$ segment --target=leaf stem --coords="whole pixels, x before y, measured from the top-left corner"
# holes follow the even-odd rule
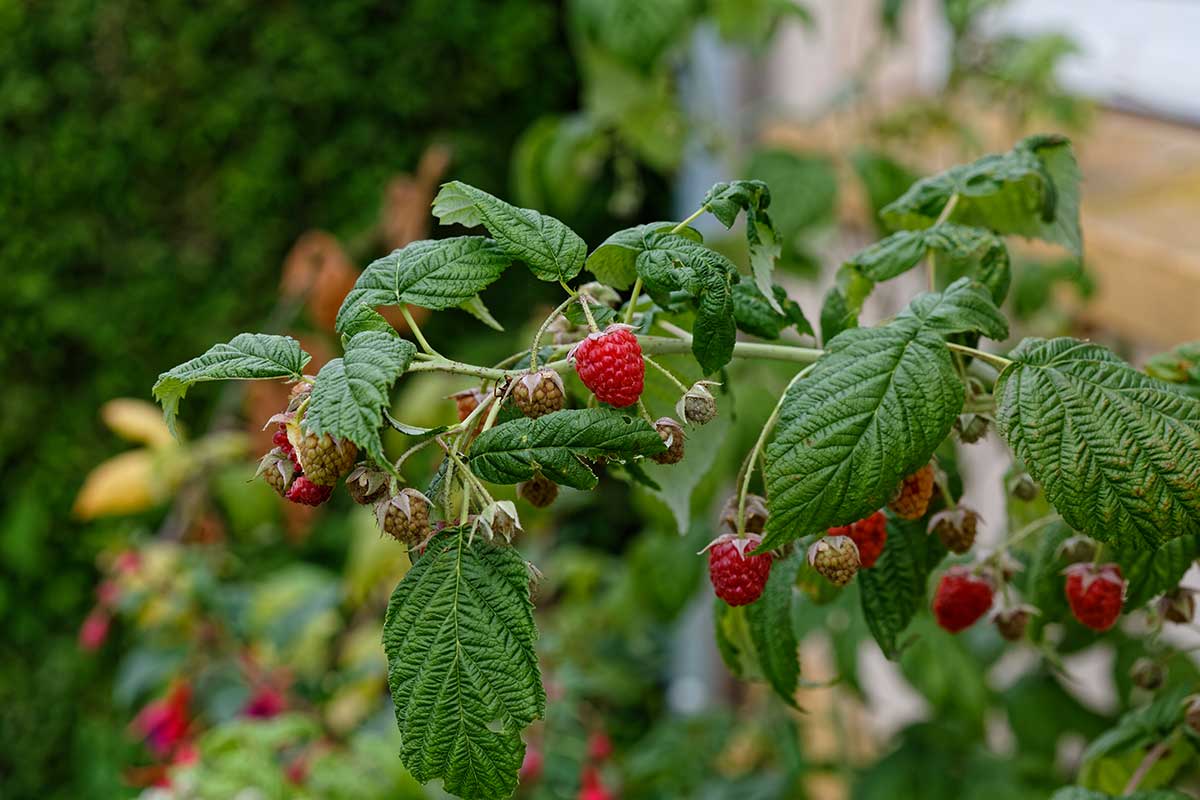
[[[946,222],[955,208],[959,200],[959,193],[953,193],[947,200],[934,224],[936,226]],[[935,278],[935,265],[932,253],[932,248],[927,248],[926,257],[929,291],[936,291]]]
[[[537,366],[541,340],[548,328],[575,298],[575,294],[572,294],[552,311],[536,332],[533,338],[530,353],[530,371],[533,372],[537,370]]]
[[[648,364],[657,370],[666,377],[685,394],[689,391],[689,388],[685,385],[672,373],[668,369],[654,361],[651,357],[643,355],[643,360]]]
[[[676,337],[685,341],[691,342],[692,336],[689,332],[671,323],[659,320],[658,323],[662,328]]]
[[[762,452],[767,438],[777,422],[784,401],[789,391],[796,382],[808,374],[814,368],[811,364],[795,374],[784,389],[766,422],[748,457],[745,472],[738,493],[737,532],[739,538],[743,538],[745,534],[745,510],[746,498],[758,455]]]
[[[1169,742],[1166,738],[1156,744],[1152,749],[1148,751],[1134,772],[1130,777],[1123,790],[1122,795],[1129,795],[1133,793],[1154,765],[1169,749]]]
[[[689,224],[697,219],[707,211],[707,205],[702,205],[688,217],[671,229],[670,233],[675,234],[681,233]]]
[[[631,324],[633,318],[635,306],[640,294],[643,284],[642,278],[639,274],[634,284],[625,314],[624,319],[624,324]]]
[[[1013,363],[1011,359],[974,348],[946,341],[946,345],[951,351],[968,354],[987,362],[1001,370]]]
[[[598,326],[590,310],[589,303],[589,299],[585,293],[580,293],[575,296],[579,301],[587,322],[590,331],[594,333],[599,332]]]
[[[1049,514],[1031,522],[1019,529],[1007,538],[1005,542],[1005,547],[1010,548],[1014,547],[1034,533],[1046,527],[1060,518],[1058,514]]]
[[[423,350],[430,355],[436,357],[443,357],[435,350],[434,350],[425,338],[419,326],[406,305],[399,306],[402,315],[406,323]]]

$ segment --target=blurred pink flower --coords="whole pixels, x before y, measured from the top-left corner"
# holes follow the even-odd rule
[[[166,758],[180,745],[184,743],[189,725],[189,709],[192,691],[188,684],[181,683],[174,686],[165,697],[151,702],[142,709],[132,722],[131,728],[145,740],[148,747],[159,758]]]
[[[109,632],[111,619],[106,611],[98,607],[90,612],[83,622],[79,631],[78,642],[81,649],[91,652],[99,649],[105,642]]]
[[[283,693],[270,685],[263,685],[256,690],[243,708],[242,712],[246,717],[267,719],[275,716],[287,709],[287,702]]]

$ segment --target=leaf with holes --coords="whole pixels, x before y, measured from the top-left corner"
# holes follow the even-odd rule
[[[755,649],[760,670],[767,681],[781,698],[791,706],[797,707],[795,696],[800,677],[800,667],[797,641],[791,620],[792,602],[796,578],[805,557],[801,551],[795,551],[785,558],[777,560],[773,565],[762,596],[755,602],[745,607],[746,621],[750,639]]]
[[[949,221],[989,229],[1002,234],[1016,234],[1060,244],[1078,256],[1083,252],[1079,220],[1079,171],[1068,139],[1054,134],[1025,138],[1007,153],[988,155],[970,164],[955,166],[944,172],[917,182],[903,195],[883,209],[881,214],[886,224],[895,228],[920,229],[932,226],[952,196],[957,194],[959,198]]]
[[[483,225],[495,239],[500,248],[511,257],[525,262],[538,279],[552,282],[569,280],[577,275],[583,267],[587,252],[586,244],[579,236],[561,221],[534,210],[513,206],[477,188],[454,180],[443,185],[433,203],[433,214],[444,224]]]
[[[1047,499],[1072,527],[1102,541],[1114,540],[1133,547],[1156,548],[1172,538],[1200,536],[1200,401],[1183,394],[1174,387],[1138,372],[1101,346],[1064,337],[1051,340],[1027,339],[1010,354],[1014,362],[1003,370],[995,385],[997,429],[1044,490]]]
[[[235,337],[228,343],[215,345],[202,355],[183,363],[160,375],[152,389],[155,398],[162,406],[166,422],[173,435],[179,403],[193,384],[212,380],[235,379],[240,380],[282,378],[298,380],[303,376],[303,369],[311,359],[310,355],[302,350],[298,342],[291,337],[263,334],[242,333]]]
[[[416,351],[412,343],[386,332],[366,331],[357,334],[348,341],[344,356],[330,361],[319,371],[304,420],[305,427],[318,434],[327,433],[335,437],[350,440],[370,454],[380,464],[388,463],[383,454],[379,430],[383,423],[383,410],[389,403],[389,392],[392,384],[407,368]]]
[[[938,537],[929,535],[923,522],[901,520],[888,513],[887,538],[884,549],[873,567],[860,570],[857,575],[864,618],[874,638],[889,660],[899,656],[898,638],[909,625],[916,614],[926,603],[928,577],[948,552]]]
[[[603,409],[577,409],[554,412],[535,419],[521,418],[497,426],[481,434],[471,447],[470,467],[480,479],[500,484],[511,484],[530,479],[537,471],[556,483],[579,489],[593,489],[599,481],[584,459],[608,458],[621,459],[657,454],[666,451],[661,438],[652,426],[642,419]]]
[[[775,439],[767,448],[765,472],[770,511],[764,548],[772,548],[805,535],[860,519],[884,506],[903,477],[927,463],[962,409],[964,391],[942,336],[970,330],[999,334],[1004,321],[981,286],[962,279],[942,293],[920,294],[891,324],[876,328],[847,330],[833,339],[808,376],[793,383],[784,397]]]
[[[362,309],[409,304],[436,310],[458,307],[469,301],[503,274],[512,259],[495,241],[482,237],[465,236],[438,240],[424,240],[413,242],[369,264],[345,298],[338,313],[336,327],[339,332],[348,333],[350,326],[362,318]]]
[[[525,562],[514,549],[491,546],[478,537],[469,543],[465,531],[455,529],[435,536],[392,594],[384,622],[383,643],[388,662],[388,680],[401,737],[401,760],[415,779],[423,783],[440,777],[446,790],[460,796],[488,800],[508,797],[514,792],[525,749],[520,732],[545,713],[545,697],[534,647],[536,635],[528,592],[529,578]]]

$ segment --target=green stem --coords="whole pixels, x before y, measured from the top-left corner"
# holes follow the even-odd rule
[[[431,356],[442,357],[437,351],[433,349],[424,336],[414,317],[411,314],[406,305],[400,305],[399,307],[403,317],[422,349]]]
[[[640,294],[643,284],[642,276],[638,276],[633,287],[623,321],[626,324],[631,324],[633,318],[635,306]]]
[[[669,233],[676,234],[681,233],[689,224],[697,219],[707,211],[707,207],[702,205],[693,213],[673,228]]]
[[[1060,518],[1058,514],[1050,514],[1035,520],[1022,527],[1008,537],[1005,543],[1005,548],[1011,548],[1022,542],[1022,541]]]
[[[641,397],[639,397],[637,403],[638,410],[642,417],[653,427],[655,421],[648,411]]]
[[[767,437],[773,429],[778,419],[784,400],[792,386],[812,370],[811,364],[795,374],[782,393],[772,412],[763,426],[761,433],[756,441],[748,458],[744,476],[739,491],[738,500],[737,529],[738,537],[742,538],[745,534],[745,505],[750,483],[758,456],[762,451]]]
[[[555,308],[541,325],[533,338],[530,353],[530,372],[537,371],[537,366],[541,340],[548,328],[575,298],[573,294]]]
[[[968,354],[987,362],[993,366],[997,367],[1001,370],[1013,363],[1011,360],[1004,357],[974,348],[950,342],[946,342],[946,346],[952,351]]]
[[[959,201],[959,197],[958,193],[953,193],[943,207],[941,212],[933,225],[935,226],[939,225],[947,221]],[[935,265],[931,249],[927,249],[926,256],[929,290],[936,291],[935,278]]]
[[[658,363],[648,356],[643,355],[643,360],[648,364],[657,370],[666,377],[680,389],[685,394],[689,391],[689,387],[683,384],[676,376],[663,366]]]
[[[693,337],[689,332],[668,322],[659,320],[658,323],[662,328],[674,336],[690,343]]]
[[[1163,739],[1156,744],[1143,758],[1125,785],[1122,795],[1130,795],[1135,791],[1157,761],[1165,755],[1169,749],[1170,745],[1169,739]]]
[[[594,333],[599,331],[598,326],[593,316],[589,306],[589,299],[586,294],[580,293],[576,297],[579,301],[587,322],[590,331]]]

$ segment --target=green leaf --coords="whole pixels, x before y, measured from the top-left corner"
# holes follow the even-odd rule
[[[902,520],[887,512],[887,539],[884,549],[873,567],[860,570],[857,575],[864,618],[870,631],[886,657],[895,660],[900,654],[899,637],[908,627],[914,617],[926,604],[928,577],[948,552],[939,538],[928,534],[923,522]]]
[[[1200,397],[1200,340],[1181,344],[1167,352],[1158,354],[1150,358],[1144,370],[1154,378],[1178,384],[1191,396]]]
[[[349,340],[343,357],[328,361],[318,373],[304,421],[305,427],[318,434],[327,433],[335,437],[349,440],[365,450],[379,463],[385,463],[379,430],[383,423],[383,410],[389,403],[389,392],[393,383],[407,368],[415,353],[414,344],[394,335],[378,331],[366,331],[357,334]]]
[[[1056,791],[1050,800],[1115,800],[1119,797],[1125,800],[1189,800],[1189,796],[1175,791],[1165,790],[1141,791],[1126,795],[1112,795],[1086,789],[1082,787],[1073,786],[1062,788]]]
[[[651,248],[640,253],[635,263],[638,274],[642,277],[647,292],[661,305],[667,304],[671,291],[685,291],[697,300],[697,313],[693,328],[692,352],[707,375],[717,371],[731,359],[736,338],[732,288],[739,278],[736,267],[724,256],[684,236],[669,234],[650,234],[647,240]]]
[[[878,328],[846,330],[833,339],[808,376],[794,383],[785,395],[774,441],[767,447],[765,473],[771,512],[764,547],[770,548],[828,527],[853,522],[883,507],[902,478],[927,463],[939,443],[946,437],[963,404],[964,392],[941,334],[994,325],[985,290],[965,282],[951,287],[945,294],[921,294],[892,323]]]
[[[747,283],[738,283],[733,288],[733,310],[735,322],[738,328],[753,335],[768,339],[778,339],[782,331],[794,325],[799,332],[813,335],[813,331],[802,310],[796,302],[788,298],[785,289],[776,285],[772,290],[777,306],[783,308],[783,314],[777,314],[755,285]]]
[[[925,255],[927,248],[925,231],[921,230],[912,231],[904,230],[893,234],[871,245],[855,254],[848,263],[858,268],[863,275],[877,283],[892,279],[916,266]]]
[[[966,278],[960,278],[940,293],[923,293],[911,302],[908,313],[913,313],[923,320],[927,329],[946,334],[968,332],[975,332],[999,341],[1008,337],[1008,327],[1007,320],[995,305],[988,290],[981,284]]]
[[[1170,540],[1155,550],[1140,549],[1122,540],[1114,542],[1112,557],[1120,566],[1126,581],[1125,608],[1130,611],[1140,608],[1157,596],[1174,589],[1194,562],[1200,557],[1200,536],[1182,536]]]
[[[1063,521],[1055,520],[1039,533],[1031,555],[1031,559],[1023,577],[1022,594],[1041,612],[1031,618],[1029,626],[1031,639],[1038,640],[1046,624],[1068,618],[1069,611],[1064,592],[1065,578],[1062,573],[1068,563],[1058,552],[1067,539],[1075,534]]]
[[[1045,492],[1047,499],[1072,527],[1102,541],[1115,540],[1146,548],[1155,548],[1171,538],[1200,536],[1200,402],[1133,369],[1101,346],[1064,337],[1051,340],[1027,339],[1010,354],[1015,361],[1003,370],[995,385],[997,429]]]
[[[680,536],[686,534],[692,522],[693,497],[699,484],[707,477],[723,446],[727,444],[732,421],[730,414],[722,414],[702,427],[690,428],[687,432],[685,456],[681,469],[675,468],[682,465],[660,465],[648,461],[642,464],[646,473],[658,486],[654,495],[672,512]],[[649,400],[644,393],[643,399]]]
[[[858,316],[865,300],[875,285],[852,265],[843,264],[837,271],[835,285],[830,288],[825,296],[820,314],[822,341],[826,344],[843,331],[858,327]]]
[[[772,289],[773,284],[772,277],[776,260],[783,251],[779,236],[766,210],[771,201],[770,191],[766,183],[759,180],[740,180],[731,182],[721,182],[714,185],[705,196],[703,206],[728,229],[732,227],[740,210],[746,212],[746,234],[753,277],[760,293],[777,314],[783,315],[783,309],[775,298]]]
[[[497,279],[511,263],[511,258],[495,241],[482,237],[465,236],[438,240],[416,241],[369,264],[345,298],[337,316],[336,330],[347,333],[347,325],[359,317],[361,309],[409,304],[436,310],[457,307],[467,302]]]
[[[970,164],[957,166],[937,175],[919,181],[882,211],[883,220],[893,228],[916,229],[932,226],[953,194],[960,196],[949,220],[967,225],[988,228],[999,233],[1034,237],[1062,245],[1078,256],[1082,251],[1078,201],[1079,172],[1069,142],[1065,137],[1041,135],[1022,140],[1009,153],[988,155]]]
[[[795,580],[805,557],[804,552],[796,551],[774,563],[762,596],[744,609],[751,642],[755,649],[760,669],[769,684],[787,704],[797,708],[795,696],[800,676],[798,645],[791,621],[791,611]]]
[[[670,233],[677,225],[672,222],[653,222],[618,231],[610,236],[587,258],[586,267],[601,283],[622,290],[630,289],[637,277],[636,261],[640,253],[653,247],[649,239],[652,234]],[[700,234],[688,226],[677,234],[697,242],[702,241]]]
[[[364,303],[342,316],[340,311],[345,310],[345,304],[339,312],[338,330],[341,334],[344,343],[356,334],[367,331],[378,331],[398,336],[398,332],[379,312],[369,305]]]
[[[732,607],[719,598],[714,596],[714,635],[717,648],[722,660],[734,677],[744,680],[757,673],[758,668],[753,654],[746,621],[745,607]]]
[[[771,218],[786,244],[808,230],[832,220],[836,211],[838,187],[837,167],[828,155],[821,153],[804,153],[789,149],[769,148],[753,152],[745,168],[745,175],[762,181],[771,187]]]
[[[484,480],[500,484],[511,484],[530,479],[537,471],[556,483],[579,489],[593,489],[597,483],[596,477],[584,460],[602,458],[623,459],[665,452],[665,447],[657,432],[642,419],[605,409],[580,409],[555,412],[535,419],[523,418],[499,425],[480,435],[471,447],[470,464],[473,472]]]
[[[444,224],[458,223],[467,226],[483,225],[495,239],[500,248],[512,258],[524,261],[539,279],[552,282],[569,280],[577,275],[584,265],[587,244],[563,222],[533,210],[513,206],[477,188],[455,181],[443,185],[433,204],[433,214]]]
[[[175,433],[175,421],[179,403],[193,384],[206,381],[229,379],[247,380],[252,379],[287,378],[299,381],[311,356],[302,350],[298,342],[291,337],[263,334],[242,333],[228,343],[215,345],[202,355],[183,363],[160,375],[152,389],[154,397],[162,405],[166,422],[171,431]]]
[[[515,549],[491,546],[478,537],[470,545],[463,530],[450,530],[435,537],[392,594],[384,623],[383,643],[388,661],[388,678],[401,738],[401,761],[420,783],[441,777],[445,789],[459,796],[484,799],[507,798],[514,792],[525,749],[520,732],[545,712],[545,700],[534,645],[536,634],[528,592],[529,578],[525,563]]]
[[[503,332],[504,328],[492,315],[479,295],[475,295],[460,305],[459,308],[469,313],[477,319],[494,330]]]

